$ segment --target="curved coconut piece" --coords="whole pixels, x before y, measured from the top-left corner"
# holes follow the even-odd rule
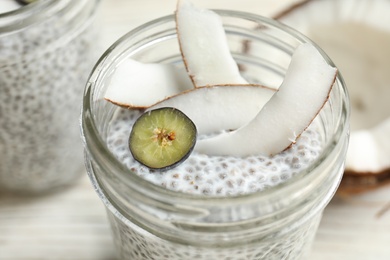
[[[276,93],[256,116],[251,122],[235,131],[225,133],[206,139],[198,141],[195,147],[197,152],[213,155],[218,155],[237,156],[241,157],[258,154],[269,155],[273,155],[281,152],[289,147],[311,123],[324,105],[328,98],[336,77],[337,69],[330,66],[314,46],[310,44],[302,44],[295,51],[283,82]]]
[[[193,88],[192,84],[184,68],[179,68],[169,64],[156,64],[154,63],[146,64],[130,59],[126,59],[116,68],[104,96],[105,99],[119,106],[130,108],[146,108],[166,98],[186,90]]]
[[[358,193],[364,191],[373,189],[390,183],[390,169],[388,165],[390,150],[390,138],[387,137],[390,132],[390,118],[385,120],[385,121],[371,129],[355,131],[351,133],[349,151],[347,154],[346,163],[350,166],[348,174],[344,175],[342,182],[339,189],[339,193]]]
[[[201,87],[190,90],[167,99],[151,107],[150,109],[155,109],[163,107],[173,107],[180,110],[190,118],[195,124],[199,134],[210,134],[225,130],[234,130],[250,122],[275,93],[275,90],[258,85],[239,86],[231,85],[223,86]]]
[[[177,33],[182,56],[187,70],[192,80],[195,87],[211,85],[238,84],[248,84],[246,80],[241,77],[238,67],[231,55],[226,36],[221,19],[215,12],[205,9],[197,9],[187,0],[179,0],[177,5],[176,18]]]
[[[312,39],[330,56],[342,73],[349,90],[352,110],[351,117],[351,135],[350,144],[347,155],[345,178],[352,174],[354,179],[360,174],[365,179],[367,174],[376,179],[386,179],[390,171],[390,130],[383,126],[382,122],[390,119],[390,104],[389,100],[390,94],[390,13],[390,0],[361,0],[357,1],[343,0],[310,0],[297,3],[274,17],[280,21],[302,32]],[[372,186],[367,182],[363,181],[367,188]],[[359,184],[360,190],[364,190],[363,185]],[[375,173],[383,176],[373,177]]]
[[[346,163],[351,167],[350,169],[354,171],[360,171],[370,173],[379,172],[388,167],[390,150],[390,138],[388,138],[390,131],[390,118],[371,129],[355,131],[350,135],[350,145],[349,147],[350,151],[347,155]]]

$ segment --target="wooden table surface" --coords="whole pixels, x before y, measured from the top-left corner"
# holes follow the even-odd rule
[[[110,231],[106,217],[104,207],[92,188],[85,173],[82,178],[73,186],[49,195],[32,198],[17,197],[0,195],[0,260],[72,259],[85,260],[107,260],[116,259]],[[390,260],[390,211],[385,211],[390,205],[390,185],[374,191],[356,196],[343,197],[337,196],[333,199],[326,209],[309,258],[315,260],[327,260],[331,259],[350,260]],[[135,27],[147,21],[173,12],[176,0],[102,0],[101,12],[99,18],[103,35],[101,42],[102,48],[106,48],[121,35]],[[252,12],[262,15],[269,16],[292,2],[285,0],[234,0],[192,0],[199,6],[208,8],[233,9]]]

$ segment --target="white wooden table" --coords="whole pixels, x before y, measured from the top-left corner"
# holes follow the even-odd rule
[[[74,186],[50,195],[32,198],[15,197],[0,195],[0,260],[43,260],[48,259],[107,260],[116,259],[110,232],[103,205],[93,190],[85,174]],[[390,260],[390,212],[383,211],[390,202],[390,185],[372,192],[352,197],[335,197],[326,209],[309,259],[318,260],[338,259],[343,260]],[[105,49],[119,37],[131,29],[147,21],[173,12],[176,0],[103,0],[101,8],[101,28],[103,35],[102,44]],[[244,10],[268,16],[292,1],[282,0],[215,0],[211,1],[203,0],[192,0],[199,6],[211,8]]]

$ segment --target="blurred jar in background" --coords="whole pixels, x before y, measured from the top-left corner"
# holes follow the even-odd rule
[[[83,173],[83,157],[78,125],[80,105],[84,86],[96,58],[96,31],[92,26],[100,0],[38,0],[33,3],[14,9],[5,6],[2,13],[0,9],[0,190],[22,193],[38,193],[48,191],[70,183]],[[16,4],[9,0],[4,0],[10,4]]]

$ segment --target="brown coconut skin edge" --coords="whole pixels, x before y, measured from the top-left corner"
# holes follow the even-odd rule
[[[388,168],[378,172],[358,172],[351,170],[346,169],[339,187],[337,191],[338,194],[357,194],[373,190],[390,184],[390,169]]]

